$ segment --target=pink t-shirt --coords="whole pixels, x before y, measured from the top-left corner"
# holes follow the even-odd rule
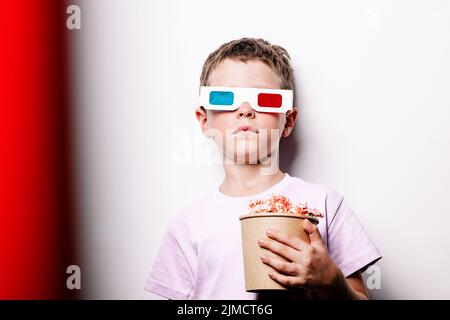
[[[340,268],[346,277],[359,270],[363,271],[370,265],[382,257],[354,213],[342,196],[332,189],[322,185],[308,182],[296,177],[292,177],[286,173],[282,180],[262,193],[244,197],[231,197],[222,193],[217,189],[209,193],[177,213],[169,223],[151,272],[144,289],[170,299],[259,299],[258,294],[245,291],[245,285],[239,216],[247,212],[249,200],[257,198],[265,198],[273,193],[285,195],[295,204],[307,202],[308,207],[317,209],[325,215],[321,218],[318,226],[322,239],[327,247],[330,256]]]

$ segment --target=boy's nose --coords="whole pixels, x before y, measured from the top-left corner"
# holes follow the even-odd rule
[[[253,118],[255,116],[255,112],[251,106],[248,102],[243,102],[237,110],[236,112],[238,117],[240,118],[245,117]]]

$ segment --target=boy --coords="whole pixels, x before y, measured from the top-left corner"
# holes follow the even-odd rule
[[[244,38],[226,43],[209,55],[204,64],[201,76],[201,96],[207,94],[209,100],[200,100],[203,104],[194,112],[204,134],[214,139],[223,154],[224,180],[220,186],[175,215],[168,227],[146,286],[147,290],[170,299],[262,299],[267,297],[284,299],[321,298],[367,299],[368,295],[360,274],[369,266],[382,257],[351,209],[342,196],[330,188],[294,177],[278,170],[277,153],[279,140],[290,135],[296,121],[298,111],[289,104],[290,94],[294,89],[293,71],[290,65],[290,58],[286,50],[261,39]],[[308,207],[316,208],[325,215],[317,226],[304,219],[303,227],[310,238],[310,244],[276,230],[267,230],[267,236],[259,240],[260,246],[286,258],[290,263],[264,255],[260,260],[274,269],[267,275],[290,290],[261,294],[246,292],[245,287],[239,216],[246,212],[250,200],[265,198],[272,194],[286,195],[294,203],[308,203]],[[275,92],[275,98],[266,103],[255,96],[259,92]],[[219,91],[217,98],[211,95],[212,90],[228,87],[229,92]],[[286,108],[281,113],[276,107]]]

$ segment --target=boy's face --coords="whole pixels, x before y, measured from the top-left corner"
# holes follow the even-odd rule
[[[248,102],[244,102],[235,111],[226,111],[206,110],[202,108],[196,108],[196,116],[204,134],[213,138],[227,158],[253,164],[266,158],[277,147],[281,136],[288,137],[295,123],[297,112],[295,108],[285,113],[276,113],[258,112],[252,109]],[[256,60],[244,62],[232,59],[225,59],[214,69],[209,78],[208,85],[222,87],[244,87],[257,88],[280,89],[280,80],[274,71],[264,63]]]

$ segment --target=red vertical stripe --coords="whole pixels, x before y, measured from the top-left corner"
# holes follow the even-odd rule
[[[60,124],[65,124],[67,105],[64,57],[65,53],[64,38],[65,1],[2,1],[0,9],[1,72],[0,167],[0,298],[13,299],[56,298],[65,296],[65,266],[70,245],[64,234],[68,229],[69,204],[66,150],[62,144],[68,142],[66,134]]]

